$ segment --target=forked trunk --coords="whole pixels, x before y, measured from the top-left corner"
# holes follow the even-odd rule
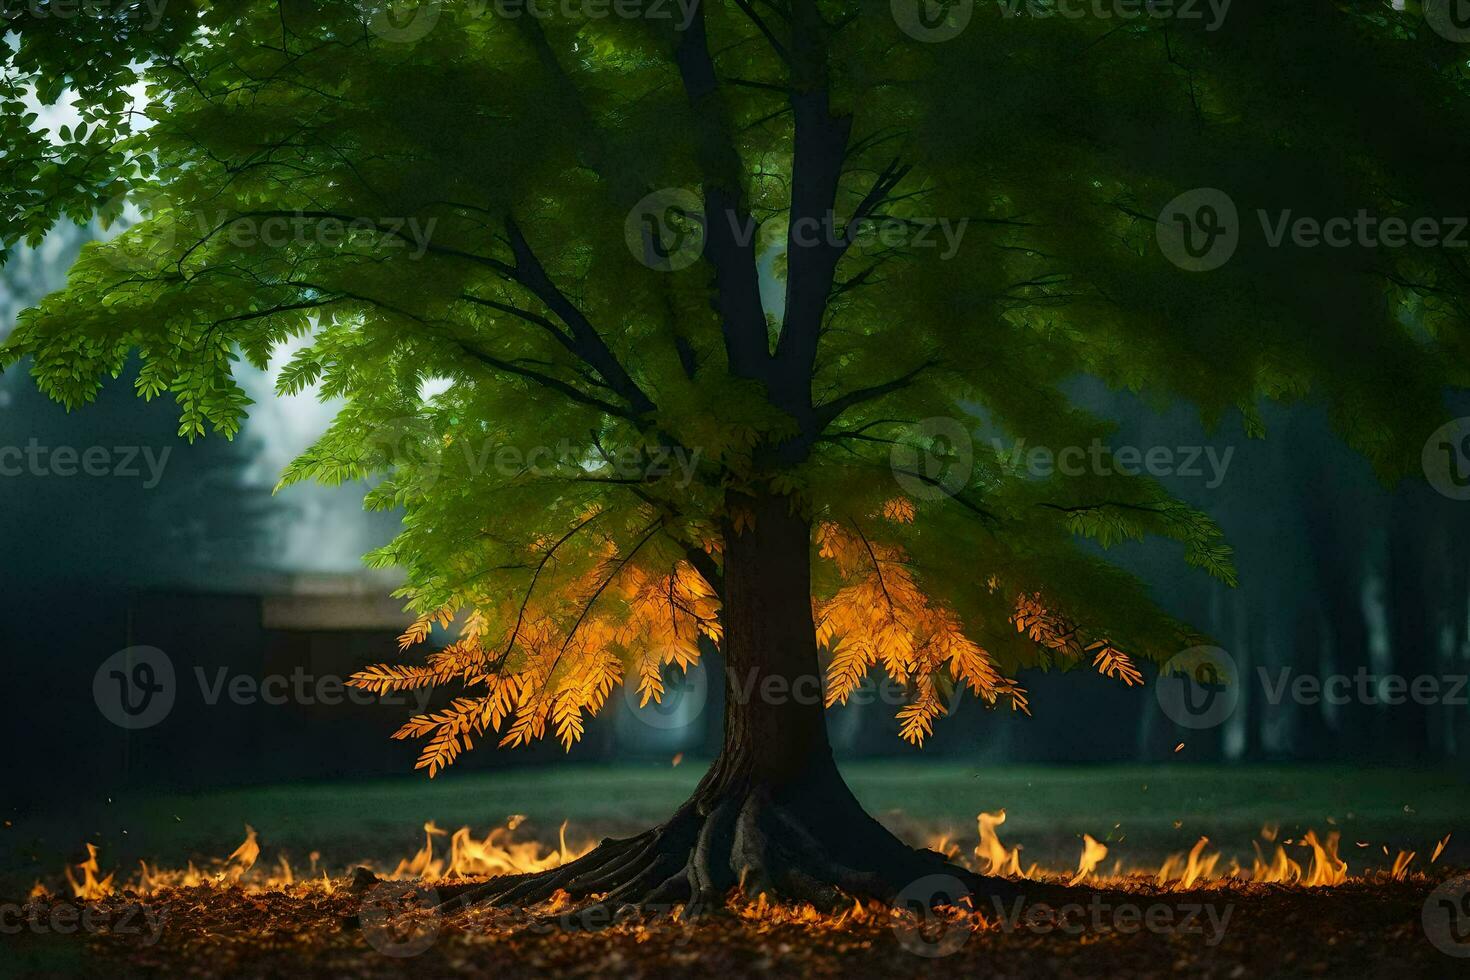
[[[852,899],[913,900],[909,887],[920,881],[920,901],[953,897],[958,890],[979,890],[993,897],[1011,897],[1018,889],[1004,880],[982,878],[946,862],[939,854],[906,845],[863,810],[836,768],[828,740],[811,603],[810,572],[811,525],[786,497],[732,495],[725,534],[723,611],[726,699],[722,751],[691,796],[664,825],[632,838],[605,841],[586,856],[550,872],[495,879],[446,903],[454,908],[484,900],[502,905],[532,905],[564,889],[575,899],[602,895],[601,901],[579,912],[583,925],[605,920],[616,911],[706,910],[720,906],[733,888],[832,907],[850,904]]]

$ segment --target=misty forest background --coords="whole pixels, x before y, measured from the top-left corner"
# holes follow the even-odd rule
[[[135,399],[128,376],[106,388],[96,409],[69,416],[19,370],[0,375],[0,445],[172,447],[160,484],[149,489],[140,477],[0,477],[0,638],[8,697],[9,782],[29,804],[79,790],[162,784],[193,788],[298,778],[411,772],[413,748],[386,739],[407,709],[309,708],[178,710],[156,733],[125,733],[103,719],[90,697],[93,671],[111,653],[133,643],[165,647],[188,686],[191,664],[229,662],[235,642],[230,597],[256,594],[300,578],[361,579],[360,555],[393,536],[397,515],[362,512],[362,485],[270,492],[283,466],[324,428],[334,411],[308,395],[277,400],[270,375],[244,368],[245,385],[258,404],[234,443],[213,436],[191,447],[177,438],[174,405]],[[1208,631],[1248,675],[1238,711],[1218,730],[1188,733],[1162,714],[1150,686],[1127,688],[1083,671],[1022,676],[1033,694],[1031,719],[963,701],[922,752],[895,737],[894,705],[870,702],[832,712],[833,741],[845,758],[887,756],[919,761],[963,758],[969,764],[1150,761],[1203,762],[1318,761],[1421,764],[1470,759],[1470,710],[1459,706],[1269,703],[1256,671],[1332,674],[1452,675],[1470,672],[1470,504],[1448,500],[1418,480],[1388,489],[1331,434],[1323,412],[1267,406],[1268,439],[1248,440],[1236,419],[1207,434],[1191,411],[1180,406],[1149,405],[1080,377],[1075,399],[1120,423],[1112,446],[1207,446],[1234,451],[1220,486],[1210,487],[1210,474],[1162,478],[1172,492],[1215,515],[1235,549],[1240,585],[1233,590],[1190,570],[1164,545],[1125,545],[1114,554],[1148,581],[1166,609]],[[584,761],[668,760],[674,752],[708,756],[718,746],[720,684],[711,683],[704,711],[653,726],[637,722],[632,708],[616,698],[571,755]],[[17,312],[62,284],[66,269],[97,228],[57,229],[38,250],[20,250],[0,274],[0,337],[10,330]],[[524,765],[562,755],[554,744],[526,750],[477,749],[460,764],[467,768]],[[360,663],[382,660],[391,650],[391,634],[378,631],[355,638]],[[186,607],[190,626],[156,638],[137,619],[142,607],[164,622]],[[992,451],[988,440],[977,436],[976,453]]]

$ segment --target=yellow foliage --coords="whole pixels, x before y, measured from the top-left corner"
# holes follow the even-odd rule
[[[557,547],[600,515],[593,510],[566,538],[536,541],[526,567],[536,569],[529,589],[518,595],[468,597],[462,609],[447,605],[419,617],[399,639],[402,650],[427,642],[435,625],[445,629],[463,613],[457,639],[444,649],[428,653],[420,664],[377,664],[354,674],[351,684],[379,694],[460,682],[467,692],[443,709],[411,718],[393,737],[427,739],[417,765],[433,776],[481,739],[495,735],[501,745],[522,746],[552,733],[568,749],[584,735],[586,718],[599,712],[618,683],[636,685],[640,706],[663,699],[666,668],[690,669],[699,662],[701,636],[718,644],[722,637],[719,597],[688,561],[634,563],[606,538],[583,542],[579,561],[558,568]],[[898,716],[901,737],[920,746],[946,711],[949,693],[966,687],[992,707],[1005,698],[1014,710],[1030,713],[1027,693],[1014,679],[1003,675],[990,653],[968,636],[957,612],[921,589],[904,548],[868,537],[856,520],[827,520],[815,526],[817,553],[836,568],[840,584],[830,596],[812,600],[817,642],[827,653],[825,705],[845,704],[875,666],[910,693]],[[1143,679],[1129,657],[1104,639],[1090,637],[1037,593],[1018,598],[1011,622],[1041,648],[1073,658],[1090,652],[1097,672],[1131,685]],[[912,522],[914,503],[899,496],[884,503],[877,517],[888,525]],[[555,587],[535,588],[548,564],[557,577]],[[753,514],[731,513],[736,529],[752,527]],[[706,555],[719,556],[720,541],[703,542]]]
[[[1142,683],[1144,677],[1127,654],[1115,648],[1105,639],[1092,640],[1083,645],[1082,630],[1073,620],[1049,607],[1040,592],[1018,597],[1012,619],[1018,631],[1027,633],[1030,639],[1045,648],[1077,661],[1084,652],[1095,654],[1092,663],[1099,674],[1122,681],[1127,686]]]
[[[896,497],[885,502],[883,506],[883,516],[886,520],[897,523],[910,524],[915,520],[916,510],[913,502],[906,497]]]
[[[816,531],[819,554],[834,563],[846,584],[816,609],[818,639],[831,653],[827,669],[826,704],[846,703],[874,664],[880,664],[889,677],[912,691],[909,701],[898,713],[901,737],[920,745],[945,709],[934,680],[944,671],[991,704],[1006,696],[1018,710],[1026,710],[1025,693],[1013,679],[1002,677],[989,653],[965,635],[955,612],[924,593],[915,581],[902,548],[870,541],[857,526],[825,521]]]
[[[377,664],[352,675],[351,684],[378,694],[461,682],[469,693],[442,710],[414,717],[394,734],[396,738],[427,738],[417,765],[434,776],[479,739],[497,733],[500,745],[526,745],[552,731],[567,749],[584,735],[586,717],[598,713],[627,670],[639,685],[642,703],[660,700],[664,691],[661,669],[672,664],[686,671],[699,662],[699,637],[720,641],[719,600],[699,573],[682,561],[663,573],[619,559],[611,548],[603,547],[585,573],[542,596],[505,597],[498,608],[469,607],[457,640],[445,649],[428,654],[422,665]],[[433,627],[454,621],[457,610],[445,609],[419,618],[399,640],[403,648],[425,642]],[[492,640],[490,622],[514,623],[504,634]],[[548,558],[556,543],[541,541],[536,545]]]

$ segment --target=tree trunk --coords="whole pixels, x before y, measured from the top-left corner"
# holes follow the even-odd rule
[[[725,533],[723,614],[726,687],[723,745],[719,755],[691,796],[664,825],[631,838],[606,841],[584,857],[549,872],[499,878],[456,895],[445,906],[456,909],[477,902],[529,906],[565,889],[574,899],[602,896],[594,905],[576,911],[576,925],[606,923],[619,912],[704,911],[720,906],[732,889],[836,909],[854,898],[929,902],[949,899],[964,891],[1011,901],[1021,890],[1006,880],[983,877],[948,863],[940,854],[904,844],[861,808],[836,767],[828,739],[811,603],[810,574],[811,524],[784,497],[732,495]]]

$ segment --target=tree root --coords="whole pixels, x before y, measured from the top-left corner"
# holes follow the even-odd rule
[[[860,809],[852,798],[830,800],[831,807],[778,803],[758,791],[741,796],[687,802],[666,824],[630,838],[606,839],[585,856],[548,871],[498,877],[477,885],[439,887],[441,914],[452,914],[473,906],[532,907],[561,892],[586,905],[551,918],[564,928],[599,928],[627,918],[674,914],[689,918],[721,910],[731,894],[807,903],[828,912],[851,906],[855,900],[929,907],[952,903],[968,893],[977,909],[985,901],[1011,902],[1022,897],[1022,885],[1006,879],[982,876],[951,863],[934,851],[908,847]]]

